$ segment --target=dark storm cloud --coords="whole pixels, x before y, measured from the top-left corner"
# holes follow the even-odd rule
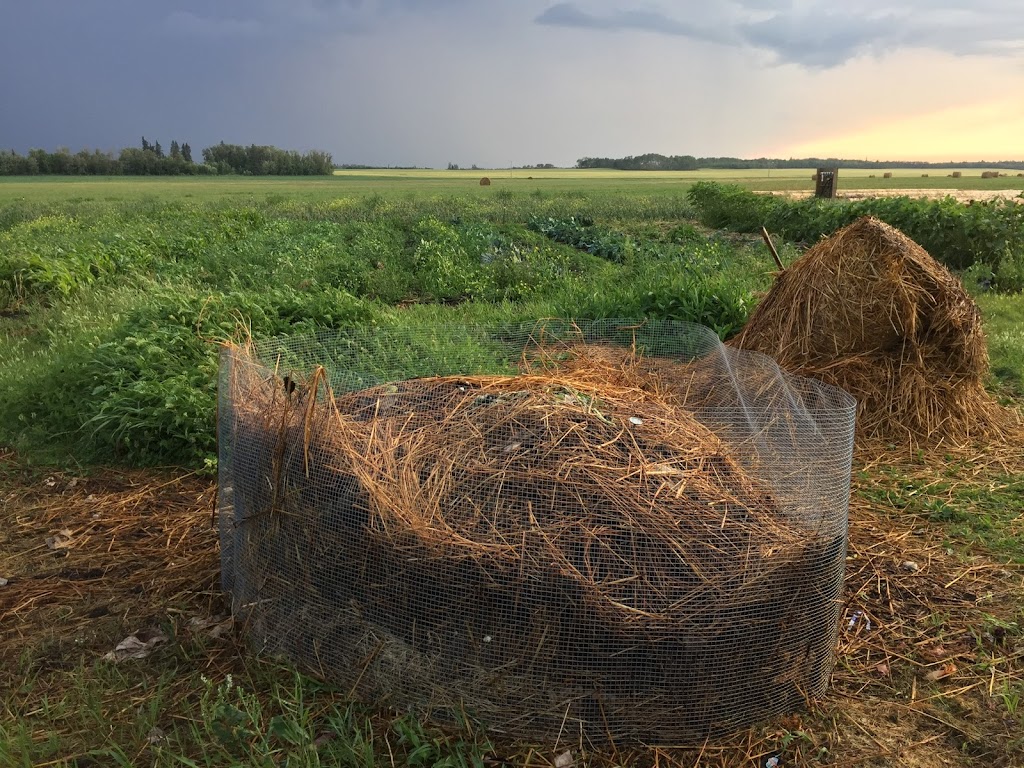
[[[32,147],[117,149],[138,144],[142,135],[169,145],[170,138],[189,141],[195,148],[221,141],[276,143],[297,148],[323,147],[324,128],[317,139],[306,122],[282,120],[276,104],[288,100],[295,105],[294,91],[314,74],[297,71],[294,62],[318,47],[343,46],[354,38],[416,25],[431,14],[459,23],[458,7],[469,4],[469,0],[247,0],[167,0],[161,4],[128,0],[35,0],[29,2],[0,1],[4,37],[0,55],[0,147],[24,152]],[[340,95],[357,72],[340,72],[333,91]]]
[[[191,36],[211,38],[250,38],[259,37],[278,42],[299,39],[307,40],[338,33],[359,34],[373,32],[403,16],[443,12],[453,6],[464,4],[467,0],[351,0],[226,0],[215,5],[201,4],[191,9],[180,9],[167,13],[164,19],[165,28],[169,31]]]
[[[890,40],[894,22],[891,18],[853,19],[829,15],[817,17],[776,15],[765,21],[741,25],[740,30],[744,39],[753,46],[774,52],[781,61],[796,63],[811,68],[825,68],[839,65],[861,53],[879,50]]]
[[[854,0],[839,6],[823,0],[798,5],[791,0],[736,0],[713,5],[687,4],[686,21],[657,11],[618,9],[591,12],[570,1],[552,5],[535,18],[537,24],[607,31],[643,31],[720,43],[749,46],[773,53],[779,63],[793,63],[810,68],[832,68],[862,54],[877,54],[905,48],[925,48],[961,55],[979,54],[1008,55],[1024,53],[1024,4],[1014,0],[980,0],[971,3],[952,0],[921,0],[897,2]]]

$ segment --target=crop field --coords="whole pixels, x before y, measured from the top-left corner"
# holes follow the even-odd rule
[[[0,759],[3,766],[376,766],[629,765],[780,766],[1020,766],[1024,759],[1024,446],[981,443],[934,450],[886,445],[858,449],[854,464],[846,580],[837,665],[830,694],[801,711],[712,743],[656,748],[633,744],[592,744],[566,733],[544,744],[511,742],[468,715],[459,725],[422,719],[402,709],[373,710],[308,673],[248,649],[219,586],[218,537],[210,518],[215,503],[218,343],[331,329],[416,328],[449,322],[485,323],[553,318],[660,318],[698,322],[728,339],[740,331],[775,278],[775,265],[759,233],[766,225],[786,266],[821,238],[865,213],[902,228],[959,277],[981,310],[991,366],[986,389],[1010,410],[1024,407],[1024,207],[1012,201],[966,204],[886,197],[908,189],[1024,189],[1017,175],[986,180],[967,168],[957,180],[937,171],[841,171],[839,188],[879,189],[879,198],[817,203],[751,193],[812,188],[811,169],[696,173],[508,169],[489,171],[338,171],[333,178],[0,179]]]
[[[645,172],[596,169],[516,169],[466,170],[396,169],[338,170],[333,177],[266,177],[257,179],[242,176],[214,177],[0,177],[0,203],[35,204],[136,201],[140,199],[205,201],[218,200],[247,201],[273,199],[330,200],[345,196],[362,197],[369,195],[461,195],[486,198],[497,194],[540,195],[570,193],[593,195],[608,194],[677,195],[697,181],[714,181],[741,185],[751,190],[812,192],[814,169],[718,170]],[[1018,176],[1019,171],[1003,170],[1000,178],[982,179],[983,168],[956,169],[962,177],[952,178],[953,169],[893,169],[893,178],[885,179],[881,170],[841,169],[839,179],[840,194],[847,190],[874,190],[891,195],[913,190],[1024,191],[1024,177]],[[478,181],[487,176],[492,186],[481,188]]]

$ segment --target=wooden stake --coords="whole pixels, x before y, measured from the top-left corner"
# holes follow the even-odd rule
[[[782,262],[766,228],[762,226],[761,231],[762,236],[772,255],[780,271],[784,271],[785,267]]]

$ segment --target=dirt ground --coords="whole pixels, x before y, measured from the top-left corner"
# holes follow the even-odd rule
[[[941,199],[950,196],[959,202],[982,201],[988,201],[1002,198],[1024,203],[1024,193],[1016,189],[988,190],[928,189],[840,189],[837,198],[854,201],[877,197],[900,196],[929,199]],[[813,196],[812,191],[791,191],[774,193],[797,199],[802,199]]]

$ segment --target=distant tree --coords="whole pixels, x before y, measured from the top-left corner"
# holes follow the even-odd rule
[[[159,142],[160,141],[155,141],[152,147],[153,151],[157,158],[163,158],[164,156],[163,150]]]
[[[449,162],[447,168],[449,170],[459,170],[459,165],[454,163]]]
[[[187,163],[193,163],[191,148],[189,144],[186,142],[181,145],[181,153],[183,160]]]
[[[169,154],[170,159],[178,159],[181,157],[181,153],[179,145],[176,140],[172,140],[170,147]]]
[[[142,136],[141,147],[143,151],[150,150],[151,146],[144,136]]]

